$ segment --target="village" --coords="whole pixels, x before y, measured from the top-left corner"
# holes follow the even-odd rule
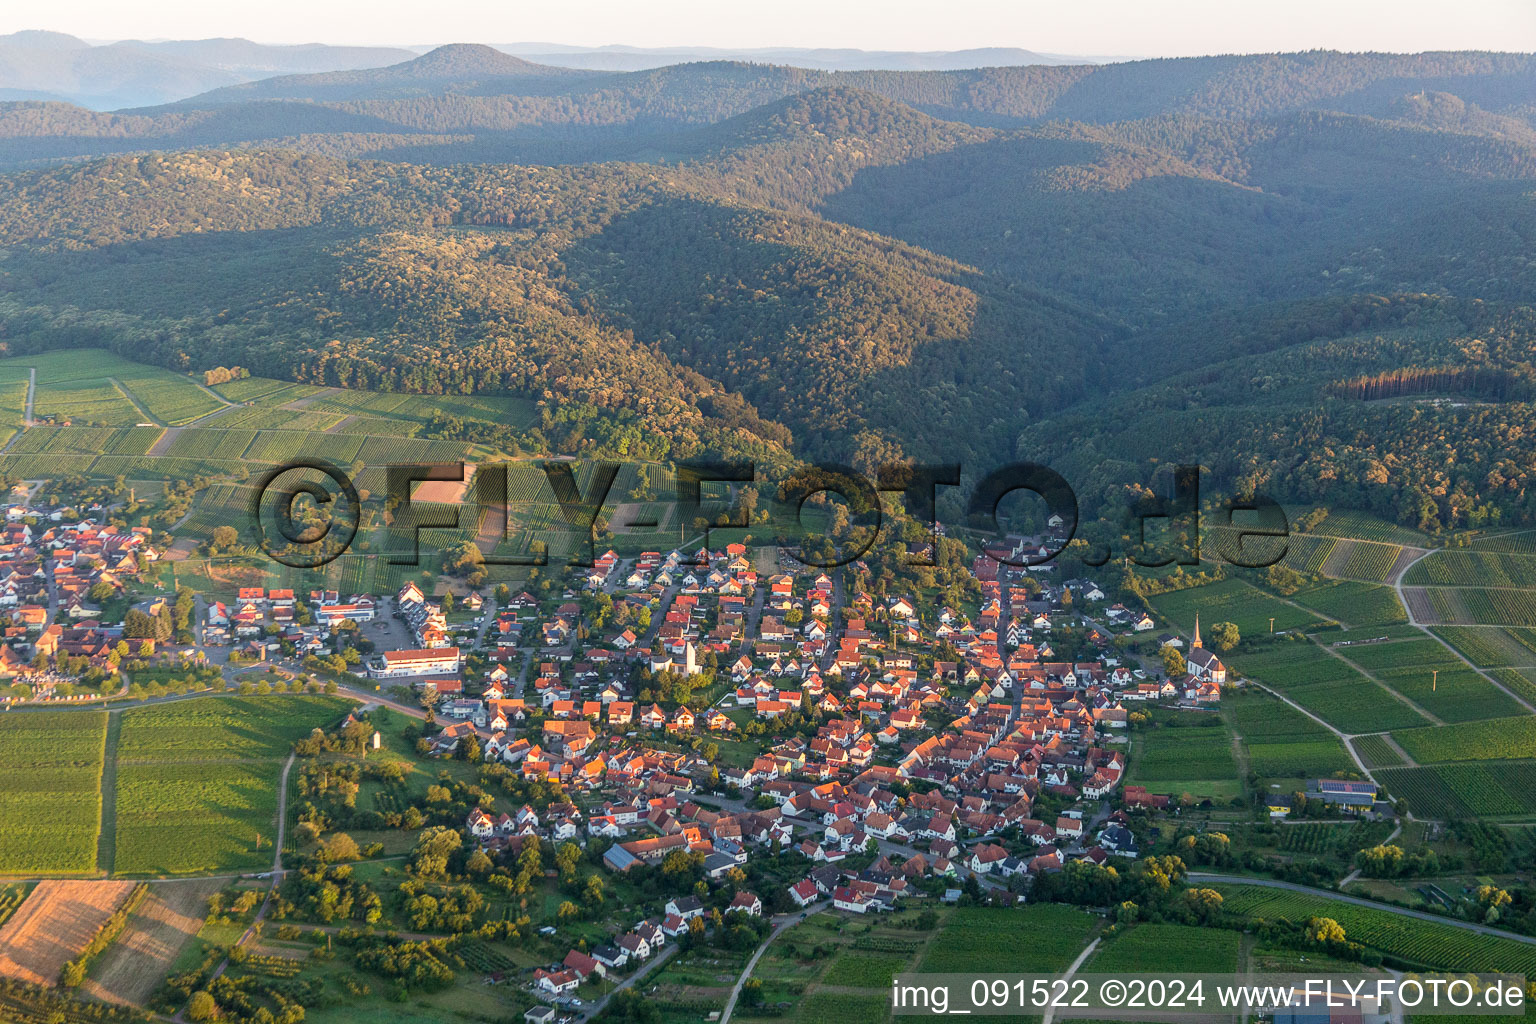
[[[364,702],[383,701],[423,717],[423,755],[496,766],[527,782],[558,783],[559,800],[509,811],[473,808],[460,824],[465,839],[497,860],[515,860],[529,838],[592,849],[612,877],[690,859],[709,887],[730,883],[724,913],[762,917],[826,907],[854,916],[891,912],[908,900],[1025,902],[1033,881],[1077,861],[1098,865],[1139,857],[1138,820],[1170,809],[1171,796],[1126,783],[1132,716],[1148,705],[1210,710],[1231,684],[1224,663],[1195,634],[1186,640],[1116,602],[1089,578],[1061,581],[1021,564],[1040,539],[1014,538],[976,554],[969,566],[978,598],[958,608],[912,594],[871,594],[862,562],[828,572],[779,562],[762,574],[743,543],[698,552],[648,551],[625,559],[612,551],[535,589],[431,593],[413,581],[386,595],[243,586],[232,599],[149,597],[126,607],[120,593],[158,558],[147,531],[100,527],[89,521],[4,527],[0,605],[11,618],[0,663],[14,680],[7,701],[79,701],[121,691],[120,665],[195,665],[220,669],[231,683],[253,665],[324,676]],[[533,972],[536,995],[570,1011],[582,985],[633,972],[670,941],[687,940],[710,922],[703,891],[681,890],[663,911]],[[756,892],[741,887],[743,866],[765,853],[797,855],[800,868]],[[1318,784],[1344,807],[1376,796]],[[1183,674],[1158,671],[1168,650],[1182,650]],[[115,601],[123,622],[104,624],[94,617]]]

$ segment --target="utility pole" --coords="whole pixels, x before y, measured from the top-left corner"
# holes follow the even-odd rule
[[[1274,625],[1275,617],[1269,617],[1269,631],[1272,635],[1274,631]]]
[[[1437,688],[1437,683],[1438,669],[1432,669],[1432,692],[1435,692]]]

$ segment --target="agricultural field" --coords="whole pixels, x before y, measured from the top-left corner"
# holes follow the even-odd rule
[[[1196,613],[1206,625],[1224,620],[1233,622],[1245,638],[1268,633],[1270,617],[1274,617],[1274,628],[1277,632],[1297,628],[1311,628],[1320,623],[1320,618],[1279,600],[1240,579],[1230,578],[1218,582],[1153,597],[1150,602],[1158,616],[1167,620],[1186,633],[1192,630]]]
[[[1338,738],[1321,725],[1279,700],[1261,692],[1251,691],[1224,702],[1223,711],[1243,742],[1250,769],[1264,778],[1296,778],[1330,776],[1337,772],[1356,771],[1356,766]]]
[[[203,389],[189,377],[149,367],[136,367],[135,369],[114,375],[119,384],[160,422],[172,426],[183,425],[224,407],[224,403]]]
[[[1499,719],[1444,726],[1394,731],[1391,738],[1420,764],[1453,761],[1500,760],[1536,758],[1536,717],[1525,715]]]
[[[1031,904],[1020,910],[993,908],[958,908],[945,920],[938,935],[931,940],[917,969],[924,973],[969,973],[991,971],[1028,972],[1055,972],[1067,967],[1088,943],[1099,919],[1078,909],[1056,904]]]
[[[1340,539],[1321,570],[1325,575],[1347,579],[1381,584],[1388,579],[1403,549],[1399,545]]]
[[[1339,922],[1349,940],[1360,942],[1382,952],[1425,966],[1470,971],[1507,971],[1520,974],[1536,971],[1536,946],[1511,939],[1482,935],[1452,925],[1407,918],[1387,911],[1330,900],[1324,897],[1253,886],[1220,885],[1227,911],[1270,920],[1283,917],[1296,922],[1324,915]]]
[[[1403,758],[1392,746],[1386,736],[1382,735],[1360,736],[1351,741],[1353,747],[1368,767],[1373,769],[1395,767],[1404,764]]]
[[[135,888],[135,882],[98,880],[86,881],[46,880],[39,882],[24,902],[0,929],[0,976],[47,986],[55,985],[65,963],[79,954]]]
[[[1440,622],[1452,624],[1474,624],[1536,627],[1536,590],[1484,588],[1472,586],[1446,588],[1431,587],[1425,591]]]
[[[1197,725],[1145,727],[1137,733],[1130,763],[1130,781],[1145,785],[1153,792],[1168,792],[1175,795],[1185,792],[1198,796],[1222,797],[1229,798],[1240,794],[1241,786],[1233,753],[1232,735],[1213,714],[1207,717],[1214,725]]]
[[[47,453],[61,455],[145,455],[164,432],[162,427],[128,427],[108,428],[39,426],[25,431],[16,441],[10,452],[17,454]]]
[[[117,761],[115,870],[121,874],[188,874],[224,869],[254,868],[271,862],[279,775],[292,743],[340,716],[350,704],[340,698],[297,696],[221,697],[123,711]]]
[[[1357,628],[1402,623],[1406,621],[1406,613],[1392,588],[1350,580],[1332,580],[1309,586],[1290,596],[1290,600],[1314,610],[1320,615]]]
[[[257,435],[257,431],[248,429],[229,429],[222,427],[222,419],[213,421],[221,427],[189,428],[179,433],[164,453],[169,457],[192,459],[237,460],[243,458]]]
[[[124,932],[93,964],[81,991],[91,998],[110,1003],[143,1005],[187,945],[203,925],[209,898],[222,886],[219,880],[196,880],[151,884],[149,893],[130,915]]]
[[[1245,654],[1235,660],[1235,667],[1243,673],[1282,692],[1330,724],[1346,733],[1375,732],[1424,724],[1426,720],[1411,708],[1394,698],[1388,690],[1362,675],[1348,664],[1309,641],[1295,640],[1281,643],[1251,655]],[[1364,648],[1349,648],[1352,653]]]
[[[1478,667],[1485,668],[1501,666],[1536,665],[1536,630],[1493,626],[1439,626],[1432,631]]]
[[[107,722],[107,713],[91,711],[28,712],[0,715],[0,777],[6,781],[0,793],[0,875],[53,874],[86,874],[94,871],[101,812],[101,786]]]
[[[1452,653],[1431,637],[1422,636],[1414,639],[1398,640],[1378,644],[1358,645],[1336,649],[1340,655],[1369,672],[1403,668],[1419,668],[1460,664]]]
[[[1349,822],[1307,823],[1285,822],[1279,825],[1276,847],[1283,852],[1306,858],[1333,855],[1348,862],[1358,850],[1380,843],[1390,832],[1393,826],[1382,823]]]
[[[1242,937],[1241,932],[1173,924],[1143,923],[1102,942],[1082,971],[1093,973],[1146,972],[1230,973],[1239,969]]]
[[[1457,662],[1432,672],[1429,666],[1383,670],[1374,674],[1380,681],[1442,721],[1459,722],[1495,718],[1518,714],[1522,709],[1518,703],[1475,671]]]
[[[1530,588],[1536,585],[1536,555],[1472,550],[1439,550],[1417,562],[1404,578],[1404,583],[1417,586],[1464,586]]]
[[[45,384],[40,378],[34,400],[34,414],[36,418],[62,423],[68,421],[75,425],[132,425],[145,419],[122,390],[108,379],[96,377],[53,381]]]
[[[1529,703],[1536,705],[1536,667],[1527,666],[1518,668],[1498,668],[1489,670],[1489,674],[1509,690]]]
[[[1427,538],[1422,533],[1382,519],[1371,514],[1350,509],[1331,509],[1323,521],[1308,531],[1312,534],[1403,545],[1424,546]],[[1302,514],[1311,510],[1304,508],[1287,509],[1293,522]]]
[[[1536,813],[1536,760],[1482,761],[1380,770],[1376,775],[1393,795],[1403,801],[1416,817],[1432,819],[1511,816],[1528,816]]]

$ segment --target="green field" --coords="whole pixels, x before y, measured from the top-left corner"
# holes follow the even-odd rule
[[[1536,630],[1512,627],[1482,626],[1439,626],[1432,631],[1441,637],[1474,664],[1484,668],[1500,666],[1536,665]]]
[[[1352,627],[1365,627],[1406,622],[1406,613],[1392,588],[1349,580],[1330,580],[1322,583],[1306,587],[1290,596],[1290,600],[1317,611],[1320,615],[1333,619]]]
[[[319,725],[329,725],[352,705],[341,698],[298,696],[245,697],[211,697],[123,711],[117,759],[117,833],[115,870],[120,874],[176,874],[257,868],[272,862],[278,778],[292,743]]]
[[[1330,776],[1337,772],[1355,771],[1356,767],[1339,739],[1324,727],[1288,705],[1259,691],[1253,691],[1223,703],[1223,710],[1241,738],[1247,754],[1250,770],[1265,778],[1296,778]]]
[[[1441,550],[1418,561],[1405,576],[1403,583],[1415,586],[1466,586],[1527,588],[1536,585],[1536,555],[1470,550]]]
[[[1243,636],[1250,637],[1268,633],[1272,616],[1275,631],[1312,627],[1320,623],[1321,618],[1275,598],[1240,579],[1231,578],[1154,597],[1149,600],[1156,613],[1186,633],[1192,631],[1196,613],[1206,625],[1221,621],[1233,621]]]
[[[101,812],[101,786],[107,718],[105,711],[14,711],[0,716],[0,824],[0,874],[83,874],[95,871]]]
[[[980,971],[1053,972],[1067,967],[1085,947],[1098,919],[1080,910],[1056,904],[1032,904],[1021,910],[990,908],[957,908],[945,921],[939,934],[929,943],[918,970],[925,973],[972,973]]]
[[[1257,652],[1233,657],[1234,667],[1244,674],[1276,689],[1346,734],[1373,732],[1425,724],[1426,720],[1411,708],[1394,698],[1391,693],[1324,649],[1308,641],[1292,639]],[[1352,657],[1363,647],[1342,648]]]
[[[1369,513],[1348,509],[1331,509],[1321,523],[1309,531],[1314,534],[1404,545],[1421,546],[1426,542],[1425,534],[1382,519]],[[1287,510],[1293,520],[1300,514],[1310,510],[1305,508],[1293,508]]]
[[[1404,763],[1402,757],[1392,747],[1385,735],[1360,736],[1351,741],[1355,750],[1371,769],[1400,766]]]
[[[1527,715],[1461,724],[1396,731],[1392,733],[1393,739],[1416,761],[1423,763],[1536,758],[1536,717]]]
[[[1414,964],[1466,971],[1503,971],[1526,974],[1536,971],[1536,946],[1511,939],[1482,935],[1450,925],[1408,918],[1387,911],[1329,900],[1325,897],[1254,886],[1221,886],[1227,911],[1270,920],[1284,918],[1299,922],[1323,915],[1341,923],[1348,938]]]
[[[1145,727],[1137,732],[1130,764],[1130,781],[1147,786],[1151,791],[1178,794],[1189,791],[1192,795],[1230,797],[1240,794],[1241,786],[1234,757],[1231,733],[1225,727],[1190,725],[1175,728],[1166,726]],[[1207,719],[1225,725],[1213,715]]]
[[[1241,932],[1172,924],[1143,923],[1102,942],[1084,968],[1085,972],[1107,973],[1152,971],[1230,973],[1239,969],[1242,936]]]
[[[1508,761],[1484,761],[1386,769],[1376,772],[1378,779],[1418,817],[1434,819],[1506,816],[1528,816],[1536,813],[1536,760],[1512,760]]]

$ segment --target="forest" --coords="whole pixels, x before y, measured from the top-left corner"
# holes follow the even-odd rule
[[[541,403],[539,430],[446,415],[429,426],[433,437],[662,462],[720,454],[784,468],[801,459],[868,468],[897,458],[961,463],[973,477],[1006,460],[1042,460],[1066,474],[1085,503],[1102,508],[1132,504],[1168,462],[1200,464],[1218,488],[1296,503],[1352,505],[1427,531],[1536,520],[1536,493],[1529,488],[1536,219],[1535,58],[1502,54],[1290,54],[935,72],[831,72],[715,61],[624,74],[547,68],[483,47],[459,44],[389,68],[265,79],[156,108],[99,114],[57,103],[0,103],[0,344],[6,355],[90,345],[200,376],[231,371],[319,384],[426,394],[512,394]]]

